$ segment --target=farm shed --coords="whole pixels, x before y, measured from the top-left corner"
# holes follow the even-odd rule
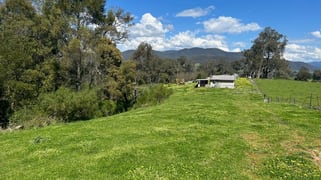
[[[196,80],[197,84],[195,87],[209,87],[226,88],[234,88],[235,86],[235,80],[237,76],[238,75],[213,75],[205,79],[198,79]]]

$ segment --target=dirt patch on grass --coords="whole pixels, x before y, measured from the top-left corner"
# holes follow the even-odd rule
[[[312,158],[314,163],[320,167],[321,167],[321,150],[312,150],[309,152]]]
[[[291,136],[291,139],[283,142],[281,144],[284,149],[286,149],[289,154],[294,154],[299,152],[303,152],[310,155],[311,158],[314,163],[319,167],[321,167],[321,145],[320,147],[321,141],[319,140],[312,141],[312,144],[315,145],[320,145],[318,146],[313,146],[312,150],[311,147],[307,148],[305,144],[306,140],[307,141],[305,137],[301,136],[298,132],[294,132]]]
[[[267,157],[270,150],[272,146],[268,141],[267,139],[261,137],[256,133],[244,133],[246,134],[241,134],[241,137],[249,144],[250,148],[250,149],[246,154],[247,157],[250,161],[250,169],[246,170],[244,174],[248,176],[251,179],[259,179],[255,173],[252,172],[258,171],[257,170],[264,159]]]
[[[269,149],[273,146],[272,145],[266,138],[260,136],[256,133],[244,133],[246,134],[242,134],[241,136],[251,147],[254,151],[259,151],[264,152],[264,151]]]
[[[241,135],[244,140],[249,144],[251,148],[247,155],[251,161],[252,166],[257,166],[261,161],[263,159],[267,156],[272,146],[268,141],[267,139],[261,137],[256,133],[247,133]]]
[[[286,150],[287,150],[288,153],[291,154],[298,152],[302,152],[304,150],[303,146],[303,142],[304,143],[306,139],[297,132],[294,132],[288,140],[281,142],[281,146]]]

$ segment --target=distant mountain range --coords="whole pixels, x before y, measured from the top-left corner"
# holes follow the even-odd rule
[[[196,63],[201,63],[203,62],[223,60],[230,62],[241,60],[243,58],[243,54],[240,52],[227,52],[220,49],[214,48],[206,48],[208,49],[200,48],[192,48],[188,49],[177,50],[159,51],[153,51],[154,54],[162,58],[173,59],[177,59],[183,56]],[[299,71],[299,69],[303,66],[307,68],[311,71],[313,71],[317,69],[321,69],[321,62],[310,62],[312,63],[298,62],[288,61],[289,63],[290,68],[294,71]],[[124,59],[127,60],[131,58],[134,52],[134,50],[127,50],[129,51],[124,51],[122,54]]]

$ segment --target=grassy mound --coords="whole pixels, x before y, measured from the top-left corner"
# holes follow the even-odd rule
[[[311,110],[300,109],[296,106],[283,104],[265,104],[260,94],[249,91],[252,87],[243,79],[237,89],[218,89],[194,88],[190,86],[173,87],[174,93],[169,99],[159,105],[138,109],[111,117],[48,127],[40,129],[0,133],[0,173],[2,178],[7,179],[79,178],[104,179],[233,179],[292,178],[321,178],[320,166],[321,140],[320,112]]]

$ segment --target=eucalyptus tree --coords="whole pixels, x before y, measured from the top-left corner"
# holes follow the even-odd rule
[[[148,83],[152,83],[152,79],[151,75],[152,71],[152,67],[151,65],[154,57],[153,52],[152,46],[150,44],[142,42],[137,48],[133,54],[131,58],[133,59],[136,64],[137,76],[137,82],[141,84]]]
[[[1,68],[4,72],[1,73],[4,79],[3,85],[4,87],[4,94],[10,102],[12,109],[16,109],[19,106],[24,104],[35,97],[40,93],[41,81],[43,79],[43,75],[39,69],[39,65],[42,61],[41,57],[46,53],[38,39],[36,29],[39,24],[38,18],[34,8],[33,7],[31,1],[7,0],[0,11],[1,17],[1,35],[0,40],[1,44],[0,51],[0,64]]]
[[[127,29],[131,24],[133,17],[128,13],[121,9],[111,10],[107,10],[104,8],[106,4],[105,0],[55,0],[46,2],[44,10],[49,17],[53,16],[56,17],[57,12],[60,14],[57,28],[60,30],[64,29],[64,31],[58,31],[61,39],[58,43],[61,56],[62,63],[67,71],[67,79],[68,85],[73,86],[75,89],[80,90],[83,83],[93,84],[97,79],[101,79],[104,77],[93,77],[96,76],[105,76],[106,74],[100,73],[101,71],[100,60],[104,60],[100,57],[107,55],[100,54],[102,52],[99,47],[101,47],[99,43],[112,42],[113,46],[119,41],[127,37]],[[113,66],[106,66],[103,68],[113,68]],[[55,11],[51,11],[52,7],[56,9]],[[119,67],[120,63],[114,65]],[[69,25],[66,30],[65,25]]]
[[[286,61],[283,56],[284,51],[287,43],[287,38],[283,35],[279,33],[275,30],[269,27],[264,29],[254,41],[252,47],[248,50],[243,53],[245,57],[244,61],[248,73],[257,77],[258,78],[268,78],[278,76],[287,76],[288,72],[288,65]]]
[[[308,68],[303,66],[303,68],[302,66],[297,74],[295,79],[297,80],[304,81],[310,80],[312,78],[312,74],[310,72]]]

